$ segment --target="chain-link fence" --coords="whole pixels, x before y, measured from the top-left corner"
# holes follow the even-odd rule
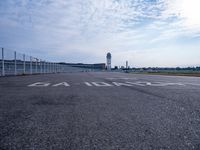
[[[34,57],[19,53],[18,53],[15,51],[9,50],[4,48],[0,48],[0,76],[17,75],[36,74],[56,73],[63,72],[67,72],[67,70],[69,70],[68,66],[61,64],[58,63],[45,61]]]

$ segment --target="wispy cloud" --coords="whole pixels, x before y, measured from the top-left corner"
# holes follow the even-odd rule
[[[145,66],[157,65],[160,66],[171,66],[172,64],[167,62],[163,56],[168,55],[173,51],[174,57],[174,61],[181,48],[183,53],[183,58],[188,51],[195,52],[195,58],[200,53],[195,51],[200,45],[196,43],[196,47],[192,46],[199,38],[200,29],[199,4],[198,0],[100,0],[55,0],[37,0],[33,1],[27,0],[8,0],[4,1],[0,1],[0,46],[15,48],[24,52],[31,53],[40,57],[44,57],[42,54],[45,53],[45,57],[55,60],[79,62],[104,62],[106,51],[110,51],[117,57],[113,57],[114,64],[118,65],[126,60],[133,61],[132,65]],[[173,65],[194,65],[196,62],[185,60],[178,64],[175,60]],[[141,58],[141,52],[144,57],[140,62],[137,58]],[[188,50],[184,48],[187,43]],[[184,41],[189,38],[194,40]],[[158,58],[158,54],[163,59]],[[152,60],[157,60],[155,64]],[[184,47],[180,46],[184,43]]]

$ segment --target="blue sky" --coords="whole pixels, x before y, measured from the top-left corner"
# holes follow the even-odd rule
[[[46,59],[52,61],[79,62],[88,63],[94,63],[105,62],[105,57],[107,52],[112,52],[112,65],[125,65],[125,61],[128,60],[131,67],[173,67],[178,66],[182,67],[187,66],[200,66],[200,8],[200,0],[2,0],[0,3],[0,46],[38,57],[42,59]]]

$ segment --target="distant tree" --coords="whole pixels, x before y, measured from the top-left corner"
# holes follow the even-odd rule
[[[180,67],[176,67],[176,70],[181,70],[181,68]]]
[[[200,71],[200,67],[196,67],[196,70],[199,71]]]

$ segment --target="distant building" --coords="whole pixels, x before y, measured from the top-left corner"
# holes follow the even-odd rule
[[[105,68],[105,63],[91,64],[76,63],[59,63],[61,64],[65,64],[63,65],[74,67],[87,69],[98,70],[105,70],[106,66]]]
[[[126,69],[128,69],[128,61],[126,61]]]
[[[111,53],[107,53],[106,60],[107,58],[107,67],[106,65],[107,70],[111,70]]]

